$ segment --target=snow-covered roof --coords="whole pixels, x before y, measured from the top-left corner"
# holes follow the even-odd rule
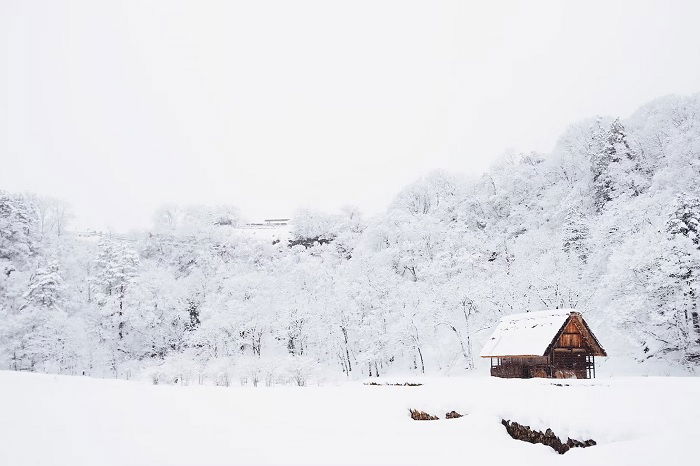
[[[482,348],[481,357],[516,356],[543,356],[547,348],[572,312],[577,312],[573,309],[558,309],[543,311],[515,314],[502,317],[499,323],[491,337]]]

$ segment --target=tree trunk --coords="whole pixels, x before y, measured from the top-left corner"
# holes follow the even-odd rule
[[[350,358],[348,344],[348,337],[347,328],[345,327],[341,327],[341,330],[343,334],[344,338],[345,350],[345,354],[347,362],[348,374],[352,371],[351,359]]]
[[[124,327],[123,316],[123,311],[124,289],[123,284],[120,288],[119,305],[118,320],[119,318],[118,327],[118,335],[120,340],[123,339],[123,331]]]

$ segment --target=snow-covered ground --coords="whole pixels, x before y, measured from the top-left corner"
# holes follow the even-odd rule
[[[619,377],[590,380],[506,380],[483,377],[424,378],[422,387],[369,386],[356,382],[316,387],[270,387],[156,386],[139,382],[8,372],[0,372],[0,465],[12,466],[33,465],[120,465],[353,464],[447,465],[451,464],[626,465],[665,465],[696,464],[700,413],[700,378]],[[597,440],[598,446],[572,450],[561,457],[548,447],[512,440],[499,421],[504,417],[540,429],[551,427],[558,436]],[[437,421],[412,421],[407,412],[413,407],[442,417]],[[444,419],[444,413],[453,409],[467,416],[457,419]]]

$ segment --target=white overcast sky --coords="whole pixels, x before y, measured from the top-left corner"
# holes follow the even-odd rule
[[[508,149],[549,151],[561,131],[573,121],[596,114],[627,115],[646,101],[669,93],[688,94],[700,91],[700,1],[565,2],[525,1],[283,1],[119,1],[0,0],[0,81],[8,91],[0,95],[0,189],[37,192],[70,201],[79,225],[120,230],[149,226],[153,209],[164,203],[227,203],[237,205],[246,217],[285,216],[302,206],[330,210],[354,204],[370,215],[384,209],[401,187],[436,168],[461,173],[479,173]]]

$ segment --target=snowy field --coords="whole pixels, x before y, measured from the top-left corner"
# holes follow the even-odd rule
[[[2,371],[0,375],[0,465],[12,466],[35,465],[124,465],[353,464],[440,465],[461,464],[616,465],[666,465],[695,464],[700,414],[700,378],[669,378],[636,377],[602,378],[589,381],[505,380],[484,377],[423,379],[421,387],[368,386],[358,382],[318,387],[271,387],[155,386],[146,383]],[[551,448],[510,439],[500,421],[503,417],[543,430],[550,426],[558,436],[597,440],[599,445],[558,455]],[[441,416],[439,421],[412,421],[407,409],[416,408]],[[444,419],[445,412],[455,410],[466,415],[458,419]]]

